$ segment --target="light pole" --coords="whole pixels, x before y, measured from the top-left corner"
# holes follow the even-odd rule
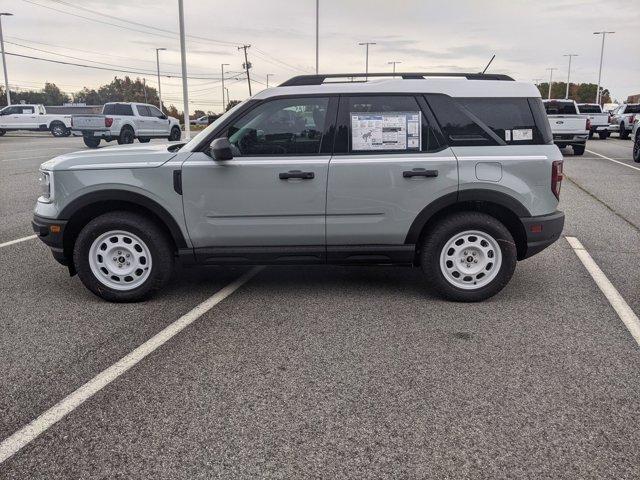
[[[271,73],[267,73],[266,76],[266,88],[269,88],[269,78],[270,76],[274,76],[275,75]]]
[[[393,65],[393,74],[395,78],[396,68],[396,64],[398,64],[403,63],[400,61],[389,61],[388,64]]]
[[[189,113],[188,94],[187,75],[186,52],[185,32],[184,23],[184,13],[183,0],[178,0],[179,12],[180,46],[181,44],[181,67],[182,75],[183,97],[183,106],[184,112],[183,112],[185,128],[185,133],[186,139],[190,139],[190,124]]]
[[[600,88],[601,82],[601,77],[603,61],[603,57],[605,38],[607,34],[614,34],[614,31],[601,31],[599,32],[594,32],[594,35],[602,35],[601,53],[600,58],[599,71],[597,89],[596,99],[596,103],[600,104],[601,96]]]
[[[163,51],[167,49],[165,48],[156,48],[157,70],[158,89],[159,103],[159,107],[161,112],[163,112],[163,108],[161,92],[161,80],[160,76],[159,57],[159,51]]]
[[[227,100],[227,104],[225,104],[225,109],[226,107],[226,106],[230,101],[229,89],[226,86],[225,88]]]
[[[225,97],[224,74],[224,66],[228,66],[231,64],[222,63],[221,66],[221,71],[222,91],[222,98],[223,102],[222,104],[222,108],[223,114],[226,110]]]
[[[315,70],[316,76],[319,72],[319,0],[316,0],[316,46],[315,44],[316,50],[316,57]]]
[[[550,73],[549,83],[548,94],[548,99],[551,99],[551,91],[552,85],[553,71],[557,69],[558,68],[553,67],[551,68],[547,68],[547,69]]]
[[[369,46],[372,45],[376,45],[376,43],[374,42],[361,42],[357,44],[366,47],[366,51],[365,72],[365,79],[368,80],[368,66],[369,50]]]
[[[566,54],[562,56],[564,56],[569,58],[568,70],[567,79],[567,84],[566,88],[565,99],[568,99],[569,91],[570,79],[571,67],[572,57],[577,56],[579,55],[577,54]]]
[[[6,93],[7,105],[11,105],[10,93],[9,86],[7,70],[7,66],[6,62],[4,45],[2,29],[1,18],[3,16],[13,16],[13,13],[2,12],[0,15],[0,47],[2,51],[2,57],[4,73]]]

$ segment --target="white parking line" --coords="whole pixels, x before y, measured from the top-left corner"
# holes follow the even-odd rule
[[[610,158],[596,152],[588,150],[584,150],[586,151],[593,154],[610,161],[627,167],[636,170],[640,171],[640,168],[636,167],[620,161]]]
[[[12,245],[26,241],[37,238],[37,235],[33,235],[25,237],[24,237],[6,242],[2,243],[0,243],[0,248]]]
[[[617,290],[602,271],[578,239],[574,237],[567,236],[566,239],[597,285],[603,293],[638,344],[640,346],[640,320]]]
[[[115,380],[187,327],[200,317],[226,298],[257,274],[264,267],[255,267],[220,290],[118,361],[100,373],[21,429],[0,443],[0,464],[1,464],[95,394]]]

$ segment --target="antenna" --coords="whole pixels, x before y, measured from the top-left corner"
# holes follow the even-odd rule
[[[481,74],[485,74],[485,73],[495,58],[496,55],[494,54],[491,58],[490,60],[484,69],[481,73]]]

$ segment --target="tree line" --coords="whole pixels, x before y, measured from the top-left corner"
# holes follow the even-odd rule
[[[578,103],[595,103],[597,90],[597,85],[592,83],[570,83],[569,90],[569,94],[568,98],[574,100]],[[551,99],[565,99],[567,82],[552,82]],[[549,86],[549,82],[537,84],[537,86],[543,99],[548,98]],[[601,94],[601,104],[608,103],[613,103],[608,89],[603,88]]]

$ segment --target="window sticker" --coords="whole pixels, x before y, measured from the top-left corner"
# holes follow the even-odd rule
[[[32,113],[31,109],[22,109],[22,114],[30,114]]]
[[[372,112],[368,113],[351,113],[352,151],[400,150],[421,150],[421,122],[422,116],[420,112],[387,112],[381,113]]]
[[[533,140],[533,130],[531,129],[513,129],[513,131],[512,135],[513,141],[528,141]]]

